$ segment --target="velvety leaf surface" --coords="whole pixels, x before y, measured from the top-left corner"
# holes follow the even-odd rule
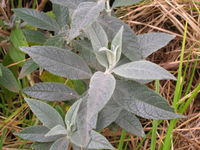
[[[49,105],[45,103],[40,101],[27,98],[25,98],[25,100],[28,104],[33,113],[37,116],[37,117],[44,125],[45,126],[51,129],[52,128],[58,125],[60,125],[65,126],[65,125],[62,118],[58,112],[52,107]]]
[[[129,112],[125,110],[121,111],[118,117],[115,122],[122,128],[129,132],[130,133],[131,133],[137,136],[143,137],[145,134],[142,126],[139,120],[136,116]]]
[[[29,87],[24,89],[24,93],[31,97],[43,100],[52,101],[64,101],[74,99],[79,97],[77,93],[75,91],[68,87],[63,84],[51,82],[47,82],[45,83],[36,83],[33,87]]]
[[[46,143],[37,143],[37,142],[33,144],[32,145],[31,147],[35,150],[49,150],[53,143],[52,142]]]
[[[114,96],[114,100],[122,107],[126,110],[144,118],[151,119],[159,120],[168,119],[182,118],[184,116],[174,113],[172,109],[164,98],[152,90],[141,84],[133,81],[117,81],[116,88],[116,89],[113,96]]]
[[[64,77],[76,80],[77,79],[87,79],[91,77],[91,72],[89,68],[86,63],[85,63],[81,57],[66,49],[61,49],[56,47],[46,46],[33,46],[31,47],[25,47],[21,48],[24,52],[28,53],[36,63],[37,63],[42,67],[52,73]]]
[[[112,8],[124,6],[132,5],[142,1],[144,0],[115,0],[112,6]]]
[[[54,142],[50,148],[49,150],[67,150],[69,145],[69,142],[67,138],[65,137],[63,138],[61,138]]]
[[[137,61],[128,63],[120,66],[114,69],[113,72],[118,75],[122,77],[129,78],[127,79],[144,80],[156,80],[169,79],[176,80],[176,78],[166,70],[163,68],[155,64],[148,61],[143,60],[141,61]]]
[[[59,30],[59,26],[56,22],[55,20],[54,20],[50,17],[44,13],[42,12],[37,11],[37,10],[25,8],[17,8],[12,10],[14,11],[14,12],[16,16],[17,16],[29,24],[42,29],[53,31],[57,31]]]
[[[24,29],[23,28],[23,32],[25,36],[27,41],[33,43],[45,43],[47,39],[47,35],[46,37],[45,34],[42,33],[42,32],[34,30]]]
[[[67,130],[65,129],[66,128],[60,125],[58,125],[56,126],[51,129],[50,128],[50,132],[49,130],[45,135],[45,137],[53,136],[60,135],[65,135],[66,137],[67,133]]]

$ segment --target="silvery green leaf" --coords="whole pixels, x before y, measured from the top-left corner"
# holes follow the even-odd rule
[[[78,55],[80,55],[86,62],[91,68],[98,70],[103,70],[103,68],[97,60],[91,44],[88,40],[74,40],[72,43],[74,48],[77,50]]]
[[[51,37],[47,39],[45,43],[43,44],[45,45],[52,46],[56,47],[63,48],[65,43],[65,39],[64,38],[65,34],[61,33],[63,34],[59,34]]]
[[[23,32],[25,36],[27,41],[33,43],[45,43],[47,39],[47,35],[46,37],[45,34],[42,33],[42,32],[34,30],[24,29],[23,28]]]
[[[76,121],[77,115],[80,105],[80,104],[82,101],[83,100],[79,100],[75,102],[70,108],[67,112],[65,118],[65,124],[67,125],[68,131],[69,129],[72,133],[73,132],[76,130]]]
[[[35,150],[49,150],[53,143],[52,142],[44,143],[40,143],[36,142],[32,144],[31,147]]]
[[[142,117],[149,119],[161,120],[162,119],[170,119],[181,118],[184,116],[174,113],[172,109],[164,98],[152,90],[141,84],[134,81],[117,81],[116,88],[116,89],[113,95],[117,103],[126,110],[135,114]]]
[[[105,47],[101,47],[103,48],[100,48],[99,53],[98,52],[97,59],[99,60],[103,60],[98,58],[100,57],[98,55],[99,55],[104,56],[104,60],[101,62],[106,62],[107,64],[107,61],[109,65],[104,67],[108,68],[106,69],[114,67],[116,63],[115,56],[115,52],[112,51]],[[103,54],[105,55],[102,55]]]
[[[86,28],[94,23],[99,16],[100,14],[100,12],[102,12],[105,6],[105,1],[103,0],[101,0],[97,2],[83,2],[79,4],[77,8],[73,13],[72,18],[71,29],[69,34],[68,41],[70,41],[76,37],[79,36],[80,32]]]
[[[75,54],[69,50],[61,49],[56,47],[46,46],[33,46],[31,47],[22,47],[21,50],[29,54],[35,62],[45,69],[54,74],[74,80],[79,79],[87,79],[91,77],[91,72],[89,68],[86,63],[85,63],[81,57]]]
[[[30,140],[36,142],[51,142],[57,140],[57,138],[59,138],[62,136],[57,136],[45,137],[45,134],[49,132],[49,129],[47,127],[43,126],[34,126],[26,128],[24,130],[18,133],[15,133],[15,135],[20,137],[26,140]]]
[[[116,64],[120,59],[122,51],[122,40],[124,27],[122,26],[115,36],[112,41],[111,48],[113,52],[114,52],[116,56],[115,55],[116,59],[115,57],[116,61]]]
[[[45,30],[56,31],[56,33],[59,29],[59,26],[54,19],[53,19],[44,13],[42,12],[37,11],[37,10],[25,8],[15,8],[17,9],[12,9],[14,12],[16,16],[17,16],[29,24],[34,26],[38,28],[45,29]]]
[[[145,134],[142,126],[139,120],[136,116],[129,112],[125,110],[121,111],[118,117],[115,122],[122,128],[129,132],[129,133],[133,134],[137,136],[143,137]]]
[[[69,12],[67,7],[62,5],[54,4],[53,5],[53,11],[56,17],[56,20],[60,27],[61,28],[62,28],[68,24],[69,24],[70,20],[69,22]]]
[[[100,23],[106,32],[108,36],[109,41],[110,41],[114,38],[115,34],[119,31],[122,26],[124,26],[124,28],[122,40],[122,53],[128,58],[133,61],[141,60],[142,58],[142,56],[141,51],[140,51],[137,37],[133,31],[129,26],[119,19],[111,16],[105,15],[101,15],[103,16],[99,17],[97,21]]]
[[[51,129],[52,128],[58,125],[60,125],[65,126],[65,125],[61,116],[60,115],[54,108],[47,104],[43,102],[37,100],[26,98],[25,99],[25,100],[28,104],[33,113],[37,116],[37,117],[44,125],[45,126]]]
[[[110,124],[116,120],[120,113],[122,109],[123,108],[119,106],[112,97],[110,100],[103,109],[99,112],[98,116],[97,125],[96,129],[99,130],[105,128],[110,125]]]
[[[140,47],[140,49],[142,53],[143,58],[145,58],[154,52],[163,47],[167,45],[171,40],[175,38],[175,37],[176,36],[165,33],[148,33],[146,34],[142,34],[137,36]]]
[[[130,79],[141,80],[156,80],[169,79],[176,80],[176,78],[166,70],[165,69],[161,67],[156,64],[149,62],[150,61],[140,60],[142,61],[137,61],[128,63],[120,66],[114,69],[113,70],[114,73],[122,77]]]
[[[9,69],[1,64],[0,63],[1,73],[2,75],[0,77],[0,86],[2,86],[7,89],[13,92],[18,93],[20,91],[20,87],[15,77],[11,71],[9,70],[11,69]]]
[[[30,74],[34,71],[38,69],[40,67],[31,59],[27,61],[26,61],[21,70],[19,75],[18,79],[21,79]]]
[[[135,4],[144,0],[115,0],[112,6],[112,8],[120,7],[123,6],[127,6]]]
[[[69,142],[67,138],[65,137],[59,139],[53,143],[49,150],[67,150],[69,145]]]
[[[68,87],[63,84],[51,82],[47,82],[45,83],[36,83],[34,86],[30,87],[24,89],[24,93],[31,97],[43,100],[52,101],[64,101],[74,99],[79,97],[77,93],[75,91]]]
[[[50,132],[49,130],[45,135],[45,137],[47,137],[59,135],[67,135],[67,130],[65,129],[66,128],[61,125],[58,125],[56,126],[51,129],[50,128]]]

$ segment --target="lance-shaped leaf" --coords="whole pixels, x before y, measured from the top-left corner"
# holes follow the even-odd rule
[[[119,19],[111,16],[105,15],[101,15],[103,16],[99,17],[97,21],[100,23],[106,32],[108,36],[110,42],[113,38],[114,38],[115,34],[119,31],[122,26],[124,26],[124,28],[122,40],[122,53],[128,58],[133,61],[136,61],[141,59],[142,57],[141,51],[140,51],[137,37],[131,28],[126,24]]]
[[[65,126],[65,125],[61,116],[60,115],[54,108],[47,104],[43,102],[36,100],[25,98],[25,100],[28,104],[33,113],[37,116],[37,117],[44,125],[45,126],[51,129],[52,128],[58,125],[60,125]]]
[[[68,87],[63,84],[50,82],[45,82],[47,83],[38,83],[33,86],[34,87],[29,87],[24,89],[24,93],[31,97],[43,100],[52,101],[64,101],[74,99],[79,97],[77,93],[75,91]]]
[[[69,142],[67,138],[65,137],[59,139],[53,143],[49,150],[67,150],[69,145]]]
[[[60,125],[58,125],[54,127],[49,131],[45,134],[45,137],[53,136],[60,135],[65,135],[66,137],[67,133],[67,130],[65,129],[66,128]]]
[[[65,33],[62,33],[51,37],[47,39],[44,45],[57,47],[62,48],[63,48],[65,43],[64,36],[66,36]]]
[[[53,143],[54,142],[42,143],[36,142],[32,144],[31,147],[35,150],[49,150]]]
[[[93,23],[94,23],[97,18],[99,17],[100,13],[101,12],[102,12],[105,6],[105,1],[103,0],[101,0],[97,2],[84,2],[79,4],[81,5],[78,5],[77,9],[73,12],[72,19],[71,29],[69,34],[68,41],[70,41],[79,35],[81,31],[85,29],[85,28],[89,26]]]
[[[142,126],[139,120],[136,116],[129,112],[125,110],[121,111],[118,117],[115,122],[122,128],[129,132],[129,133],[133,134],[137,136],[143,137],[145,134]]]
[[[116,120],[120,113],[122,109],[123,108],[119,106],[112,97],[110,100],[103,109],[99,112],[98,116],[97,125],[96,129],[99,130],[104,128],[108,126],[113,122]]]
[[[23,66],[20,72],[18,79],[21,79],[30,74],[34,71],[38,69],[40,67],[31,59],[27,61],[26,62]]]
[[[45,134],[49,132],[49,129],[47,127],[43,126],[34,126],[26,128],[24,130],[18,133],[15,133],[15,135],[20,137],[26,140],[30,140],[36,142],[51,142],[57,140],[57,138],[59,138],[62,136],[57,136],[45,137]]]
[[[56,33],[59,29],[59,26],[54,19],[53,19],[44,13],[42,12],[37,11],[37,10],[25,8],[16,8],[18,9],[13,9],[14,12],[16,16],[17,16],[29,24],[39,28],[52,31],[56,31]]]
[[[27,41],[31,43],[37,43],[42,44],[46,42],[47,38],[47,36],[43,33],[39,31],[26,29],[24,29],[22,30],[25,36]]]
[[[143,60],[141,61],[137,61],[128,63],[120,66],[114,69],[113,70],[114,73],[122,77],[130,79],[141,80],[156,80],[169,79],[176,80],[176,78],[166,70],[165,69],[161,67],[156,64],[152,63],[148,61]]]
[[[113,96],[117,103],[126,110],[135,114],[142,117],[149,119],[153,119],[157,120],[168,119],[181,118],[184,116],[174,113],[172,108],[168,105],[167,101],[161,96],[152,90],[141,84],[134,81],[118,81],[116,87],[116,89]]]
[[[171,40],[175,38],[175,37],[176,36],[165,33],[149,33],[145,34],[142,34],[137,36],[139,45],[140,45],[140,49],[142,53],[143,58],[145,58],[154,52],[163,47],[167,45]]]
[[[144,0],[115,0],[112,6],[112,8],[120,7],[123,6],[127,6],[135,4]]]
[[[24,52],[28,53],[36,63],[37,63],[42,67],[52,73],[64,77],[76,80],[77,79],[87,79],[91,77],[91,72],[89,68],[86,63],[85,63],[81,57],[68,50],[62,49],[56,47],[46,46],[33,46],[31,47],[25,47],[21,48]]]
[[[0,65],[0,66],[2,74],[0,77],[0,85],[9,90],[13,92],[19,93],[18,92],[20,91],[20,89],[19,85],[15,77],[11,71],[6,67],[1,64]]]

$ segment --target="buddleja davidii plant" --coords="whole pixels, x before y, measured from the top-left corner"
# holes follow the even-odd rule
[[[69,30],[67,30],[67,42],[71,45],[78,49],[81,53],[82,58],[71,51],[68,47],[64,49],[50,46],[41,46],[25,47],[21,49],[30,55],[35,62],[45,69],[54,74],[74,80],[81,79],[87,79],[91,78],[88,91],[81,99],[77,109],[76,121],[75,125],[69,121],[65,125],[61,124],[65,139],[57,144],[50,143],[38,144],[34,147],[38,149],[45,145],[49,145],[50,149],[57,148],[55,145],[63,146],[64,150],[66,147],[66,141],[70,142],[79,147],[88,149],[114,149],[107,140],[94,131],[95,128],[100,129],[104,128],[114,122],[131,133],[139,136],[143,136],[144,132],[140,123],[135,115],[150,119],[170,119],[183,117],[174,113],[167,103],[166,100],[156,93],[138,82],[152,80],[171,79],[175,79],[172,75],[162,68],[157,65],[147,61],[141,60],[153,52],[167,44],[174,37],[170,35],[162,33],[153,33],[136,36],[128,26],[118,19],[108,15],[101,14],[105,7],[105,1],[92,2],[68,1],[63,2],[69,7],[71,16],[71,24]],[[30,88],[25,89],[25,93],[29,96],[39,99],[53,101],[68,100],[79,97],[75,91],[63,85],[56,83],[39,83]],[[30,18],[38,18],[42,17],[40,13],[33,10],[25,9],[16,9],[15,14],[34,26]],[[50,130],[54,130],[59,132],[58,121],[56,125],[47,128]],[[88,64],[96,70],[100,69],[106,71],[97,71],[93,76]],[[33,136],[34,132],[30,131],[25,138],[29,140]],[[72,40],[81,34],[81,40]],[[61,0],[53,0],[53,2],[63,4]],[[114,73],[116,77],[120,76],[121,80],[116,80],[112,73]],[[52,28],[57,34],[61,29],[56,28],[56,30]],[[73,126],[72,132],[64,132],[64,130],[68,131]],[[120,60],[122,52],[124,59]],[[43,118],[48,118],[52,121],[48,115]],[[42,136],[49,135],[43,132]],[[91,46],[90,43],[86,38],[91,40]],[[120,0],[115,2],[120,4]],[[45,142],[41,140],[35,142]],[[108,4],[105,9],[108,10]],[[100,141],[95,144],[94,141]],[[39,116],[40,120],[45,124]],[[34,25],[39,27],[37,24]]]

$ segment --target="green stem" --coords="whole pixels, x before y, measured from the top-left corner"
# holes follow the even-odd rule
[[[123,150],[124,140],[126,136],[126,130],[123,129],[121,134],[120,141],[118,146],[118,150]]]

